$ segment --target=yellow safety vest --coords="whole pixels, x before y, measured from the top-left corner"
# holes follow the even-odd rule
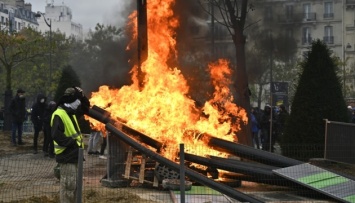
[[[59,116],[64,124],[65,130],[64,128],[64,133],[66,137],[71,137],[76,140],[77,144],[83,148],[84,148],[84,145],[82,135],[80,131],[80,127],[79,126],[75,115],[73,115],[74,120],[78,128],[79,132],[76,131],[74,126],[69,116],[64,109],[63,109],[59,107],[52,115],[51,120],[51,126],[53,126],[53,120],[56,115]],[[57,154],[57,155],[63,152],[66,148],[67,147],[60,146],[54,141],[53,140],[54,144],[55,154]]]

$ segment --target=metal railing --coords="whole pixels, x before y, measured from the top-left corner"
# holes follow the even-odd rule
[[[324,158],[330,160],[346,163],[355,164],[355,124],[350,123],[346,123],[331,121],[325,119],[325,139]]]

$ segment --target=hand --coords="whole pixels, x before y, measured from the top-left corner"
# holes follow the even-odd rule
[[[76,95],[80,98],[84,97],[85,96],[83,90],[79,87],[72,87],[75,89],[76,93]]]

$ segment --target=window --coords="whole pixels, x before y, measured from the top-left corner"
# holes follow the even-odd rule
[[[328,44],[332,44],[334,43],[333,28],[332,26],[325,26],[324,29],[324,36],[323,41]]]
[[[14,24],[14,28],[16,31],[17,27],[17,21],[13,21],[15,22]]]
[[[324,16],[322,17],[327,18],[332,18],[334,17],[333,8],[333,2],[325,2],[324,5]]]
[[[267,22],[271,22],[273,18],[272,17],[272,7],[270,6],[266,6],[264,12],[265,12],[264,17],[265,21]]]
[[[311,4],[309,3],[305,3],[307,4],[303,4],[303,16],[305,20],[311,20]]]
[[[19,21],[18,23],[18,30],[23,29],[21,27],[21,23]]]
[[[286,19],[289,20],[293,19],[293,5],[286,5]]]
[[[302,44],[310,44],[312,41],[311,32],[310,27],[304,27],[302,33]]]
[[[2,24],[6,23],[4,21],[4,16],[1,16],[1,24]]]
[[[289,38],[293,38],[293,30],[290,28],[289,28],[285,30],[285,36]]]

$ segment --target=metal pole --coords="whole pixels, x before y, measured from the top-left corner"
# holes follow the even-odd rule
[[[328,122],[329,124],[328,119],[324,119],[325,121],[325,138],[324,153],[324,159],[328,158],[327,157],[327,152],[326,154],[327,150],[327,137],[328,131],[327,133],[328,129]]]
[[[49,28],[50,28],[49,38],[50,46],[50,53],[49,58],[50,62],[49,67],[49,99],[52,99],[51,85],[52,75],[51,77],[52,73],[51,75],[52,67],[52,22],[50,18]]]
[[[76,198],[76,203],[81,203],[82,201],[82,189],[83,173],[83,148],[81,148],[79,149],[78,164],[78,171],[77,175],[76,192],[77,193]]]
[[[273,97],[272,99],[273,93],[272,95],[273,89],[272,85],[273,79],[273,57],[272,53],[273,49],[273,43],[272,34],[270,33],[271,50],[270,53],[270,103],[271,107],[270,116],[270,126],[269,145],[269,152],[273,151],[272,150],[272,136],[273,126],[272,128],[273,120]]]
[[[185,203],[185,167],[184,163],[185,161],[184,148],[184,144],[180,144],[180,201],[181,199],[180,203]]]

